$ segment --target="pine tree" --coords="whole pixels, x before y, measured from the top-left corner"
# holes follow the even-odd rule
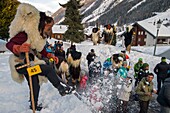
[[[9,38],[9,33],[8,35],[9,27],[9,26],[14,17],[16,13],[16,10],[19,4],[20,3],[16,0],[0,0],[0,11],[1,9],[0,18],[0,35],[3,39],[8,38]]]
[[[63,24],[68,25],[68,29],[64,35],[64,40],[70,40],[72,42],[80,43],[78,42],[84,41],[84,37],[83,26],[81,23],[82,15],[81,15],[79,10],[82,6],[80,4],[80,0],[70,0],[70,1],[63,5],[59,4],[63,7],[66,8],[65,16],[65,20],[64,20]]]

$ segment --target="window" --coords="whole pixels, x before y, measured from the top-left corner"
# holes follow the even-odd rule
[[[138,34],[139,35],[142,33],[139,31]]]
[[[58,35],[58,39],[60,39],[60,35]]]

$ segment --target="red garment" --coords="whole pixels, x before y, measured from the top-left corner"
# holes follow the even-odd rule
[[[86,83],[88,79],[89,78],[85,75],[81,78],[80,83],[80,88],[82,89],[86,88],[86,84],[88,83]]]
[[[129,59],[129,57],[126,53],[126,57],[125,55],[126,59]]]
[[[12,52],[14,53],[12,54],[15,54],[13,50],[13,46],[16,45],[22,45],[25,41],[26,43],[27,38],[27,34],[25,32],[21,32],[17,34],[17,35],[10,39],[10,40],[6,45],[7,49],[8,49]],[[44,48],[40,53],[42,56],[47,57],[47,53],[48,54]],[[45,45],[44,44],[44,46],[45,46]]]

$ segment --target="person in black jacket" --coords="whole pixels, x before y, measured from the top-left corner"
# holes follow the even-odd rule
[[[86,57],[86,58],[88,62],[88,68],[90,64],[93,60],[94,62],[94,60],[96,56],[95,51],[94,53],[94,49],[91,49],[91,50]]]
[[[132,38],[134,30],[134,28],[132,28],[129,32],[129,28],[127,26],[126,31],[126,32],[121,35],[124,36],[125,40],[124,38],[126,50],[130,53],[131,48]]]
[[[161,107],[160,113],[170,113],[170,77],[169,77],[167,78],[166,78],[162,87],[158,95],[157,99],[158,103],[162,106]]]
[[[157,84],[158,94],[161,88],[161,84],[165,82],[164,81],[167,77],[168,70],[170,70],[170,66],[168,63],[167,65],[166,59],[167,58],[163,57],[161,58],[161,62],[156,65],[154,69],[154,73],[157,74]]]
[[[138,75],[139,83],[141,81],[143,77],[147,77],[149,73],[149,64],[147,63],[143,63],[143,65],[140,69],[138,73]]]
[[[54,54],[56,54],[54,55],[58,57],[59,56],[65,58],[65,52],[63,48],[61,47],[62,48],[58,47],[57,47]]]

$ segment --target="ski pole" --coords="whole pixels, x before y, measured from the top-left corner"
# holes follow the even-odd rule
[[[33,77],[29,76],[29,80],[30,86],[31,97],[32,107],[33,113],[35,113],[35,107],[34,98],[33,89],[32,82],[32,78]],[[28,52],[24,53],[26,54],[26,63],[29,64],[30,64]],[[30,65],[27,66],[30,67]]]

